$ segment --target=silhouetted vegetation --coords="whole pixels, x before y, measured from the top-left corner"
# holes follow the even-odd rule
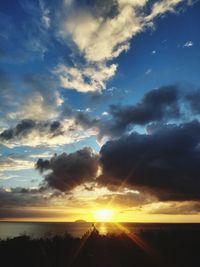
[[[141,231],[136,237],[136,241],[127,234],[123,233],[118,235],[114,234],[100,235],[94,226],[93,229],[84,234],[83,238],[75,238],[67,234],[63,236],[46,237],[38,239],[33,239],[25,235],[10,239],[0,241],[1,266],[9,267],[13,266],[28,267],[65,267],[69,266],[76,267],[82,266],[91,267],[142,267],[154,267],[158,266],[175,267],[186,267],[200,266],[200,231],[189,231],[173,230]],[[137,236],[144,246],[138,243]]]

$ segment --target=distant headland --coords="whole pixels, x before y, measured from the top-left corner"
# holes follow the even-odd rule
[[[86,223],[88,222],[82,219],[78,219],[80,220],[76,220],[75,223]]]

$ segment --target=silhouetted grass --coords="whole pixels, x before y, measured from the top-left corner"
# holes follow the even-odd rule
[[[64,236],[48,236],[38,239],[33,239],[25,235],[10,239],[0,241],[1,266],[10,267],[18,266],[23,267],[64,267],[71,266],[76,267],[80,266],[93,267],[154,267],[158,266],[175,267],[196,267],[200,266],[200,231],[178,231],[180,230],[166,231],[161,230],[153,231],[144,231],[138,234],[138,238],[144,243],[149,250],[141,248],[134,240],[124,233],[118,235],[108,234],[104,236],[100,235],[94,227],[92,230],[87,232],[82,238],[75,238],[67,234]]]

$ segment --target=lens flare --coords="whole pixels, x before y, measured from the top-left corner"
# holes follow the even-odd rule
[[[112,221],[113,215],[113,210],[109,209],[98,209],[100,210],[95,210],[94,215],[94,217],[97,222],[101,222]]]

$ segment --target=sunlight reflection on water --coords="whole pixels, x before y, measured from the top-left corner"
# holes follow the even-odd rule
[[[123,231],[119,229],[115,223],[101,222],[97,223],[96,222],[95,226],[99,232],[99,234],[104,235],[108,234],[109,233],[119,234],[119,233],[123,232]]]
[[[0,222],[0,239],[5,239],[9,237],[12,238],[24,234],[29,235],[35,238],[54,235],[63,235],[68,233],[75,237],[82,237],[87,231],[92,229],[93,223],[89,222],[79,223],[75,222],[67,223],[53,223],[23,222]],[[146,231],[169,230],[177,229],[182,230],[192,229],[193,230],[195,229],[200,231],[200,224],[163,224],[155,223],[157,224],[149,223],[123,223],[121,224],[123,227],[119,228],[116,223],[100,222],[94,225],[101,235],[105,235],[109,233],[117,234],[121,233],[124,226],[127,229],[133,233],[138,233],[143,230]]]
[[[84,235],[88,230],[92,229],[92,227],[93,223],[87,223],[89,222],[81,223],[47,223],[29,222],[23,223],[25,222],[1,222],[0,225],[0,239],[5,239],[9,237],[11,238],[14,237],[24,234],[29,235],[34,238],[36,238],[44,236],[59,235],[63,235],[66,233],[68,233],[75,237],[80,237]],[[95,226],[101,235],[105,235],[108,233],[119,233],[119,229],[113,223],[103,222],[98,222],[100,223],[95,223]]]
[[[100,234],[102,235],[106,235],[108,232],[108,223],[106,226],[106,224],[102,222],[102,223],[99,224],[101,225],[97,225],[97,228]]]

